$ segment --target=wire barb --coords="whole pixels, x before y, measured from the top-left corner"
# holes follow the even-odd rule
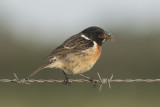
[[[99,78],[99,81],[102,85],[103,83],[102,79],[99,73],[97,71],[97,74]]]
[[[27,82],[29,79],[19,79],[17,75],[15,74],[17,73],[13,73],[13,74],[15,78],[15,79],[9,81],[12,82],[22,84],[31,84]]]
[[[113,78],[113,73],[110,78],[109,80],[108,78],[108,82],[107,80],[109,87],[110,90],[111,88],[111,82]]]
[[[16,74],[14,73],[13,73],[17,83],[21,83],[20,82]]]

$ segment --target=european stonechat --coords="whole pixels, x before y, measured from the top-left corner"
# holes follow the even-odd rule
[[[95,84],[95,81],[91,78],[83,75],[82,73],[83,73],[91,69],[96,62],[99,58],[101,54],[101,47],[104,41],[105,42],[106,40],[110,40],[114,37],[112,35],[108,34],[101,28],[94,26],[95,27],[91,27],[87,28],[79,33],[72,36],[68,39],[61,45],[51,52],[47,57],[47,63],[40,67],[32,73],[32,74],[28,76],[31,77],[40,71],[45,68],[58,68],[62,70],[65,76],[65,78],[64,83],[68,84],[69,82],[66,73],[69,74],[78,74],[90,80],[93,85]]]

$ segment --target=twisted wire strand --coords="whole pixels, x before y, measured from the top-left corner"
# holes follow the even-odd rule
[[[99,79],[95,80],[93,81],[95,81],[102,84],[110,84],[112,82],[118,82],[116,83],[124,82],[128,83],[137,82],[145,82],[149,83],[156,82],[160,82],[160,79],[113,79],[113,75],[109,78],[102,78],[98,72],[97,74]],[[30,79],[26,78],[28,79],[23,78],[25,79],[19,79],[15,73],[14,72],[15,79],[0,79],[0,82],[4,82],[5,83],[9,82],[22,83],[31,83],[35,82],[40,83],[44,83],[46,82],[51,83],[55,82],[60,83],[64,82],[64,80],[48,79]],[[90,82],[89,80],[85,79],[69,79],[69,82]]]

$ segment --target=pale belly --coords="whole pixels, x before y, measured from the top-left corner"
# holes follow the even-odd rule
[[[69,54],[64,58],[63,59],[62,61],[61,59],[61,65],[60,63],[59,68],[63,69],[66,73],[73,74],[79,74],[87,71],[90,70],[97,61],[100,56],[101,52],[101,47],[99,47],[99,50],[93,50],[86,52],[77,53],[73,54]]]

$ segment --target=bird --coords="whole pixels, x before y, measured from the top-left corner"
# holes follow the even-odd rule
[[[46,68],[58,68],[62,70],[65,77],[63,84],[68,84],[70,83],[68,79],[67,74],[77,74],[86,78],[95,86],[95,82],[96,83],[93,78],[83,75],[84,72],[88,71],[92,68],[99,58],[101,54],[102,46],[103,43],[108,40],[112,40],[113,39],[113,35],[107,33],[107,31],[105,32],[102,28],[95,26],[91,26],[76,34],[72,36],[65,41],[59,46],[50,53],[46,58],[47,59],[46,63],[41,66],[28,76],[30,78],[36,74],[40,71]]]

